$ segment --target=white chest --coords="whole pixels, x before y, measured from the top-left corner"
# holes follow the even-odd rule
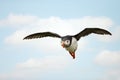
[[[73,37],[72,36],[72,41],[70,46],[65,49],[70,52],[75,52],[77,48],[78,44],[77,45],[77,40]]]

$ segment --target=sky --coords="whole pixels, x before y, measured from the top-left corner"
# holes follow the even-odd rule
[[[0,80],[120,80],[120,75],[119,77],[120,71],[120,35],[119,37],[120,31],[120,15],[119,17],[120,12],[119,10],[120,4],[119,6],[120,0],[0,0],[0,57]],[[78,43],[78,48],[76,52],[76,59],[73,59],[65,49],[61,47],[60,43],[60,39],[54,38],[45,38],[30,40],[23,40],[24,37],[30,34],[38,32],[42,32],[49,31],[60,34],[61,36],[68,35],[73,35],[78,33],[88,27],[95,27],[105,29],[111,32],[113,36],[106,35],[102,35],[92,34],[88,36],[81,38]]]

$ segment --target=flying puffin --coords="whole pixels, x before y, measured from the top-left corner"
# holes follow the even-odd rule
[[[85,28],[85,29],[77,34],[73,35],[59,36],[61,35],[51,32],[43,32],[31,34],[25,37],[23,40],[26,39],[32,39],[39,38],[48,37],[61,38],[61,46],[67,50],[69,52],[73,59],[75,59],[75,51],[76,51],[78,46],[77,41],[79,41],[80,38],[88,35],[92,33],[104,35],[112,35],[110,32],[104,29],[96,28]]]

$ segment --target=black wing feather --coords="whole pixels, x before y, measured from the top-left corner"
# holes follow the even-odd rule
[[[96,28],[85,28],[84,30],[79,33],[73,36],[78,40],[82,37],[86,36],[92,33],[104,35],[112,35],[110,32],[104,29]]]
[[[52,37],[61,38],[61,36],[55,33],[49,32],[41,32],[39,33],[35,33],[27,36],[23,39],[32,39],[45,37]]]

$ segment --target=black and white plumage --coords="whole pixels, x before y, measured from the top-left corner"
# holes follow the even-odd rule
[[[77,42],[80,38],[88,35],[92,33],[104,35],[112,35],[110,32],[104,29],[96,28],[85,28],[84,30],[75,35],[59,36],[61,35],[51,32],[45,32],[35,33],[27,36],[23,39],[33,39],[37,38],[50,37],[61,38],[61,47],[62,45],[64,49],[65,48],[70,54],[73,58],[74,60],[75,58],[75,51],[77,50],[77,46],[78,46]]]

